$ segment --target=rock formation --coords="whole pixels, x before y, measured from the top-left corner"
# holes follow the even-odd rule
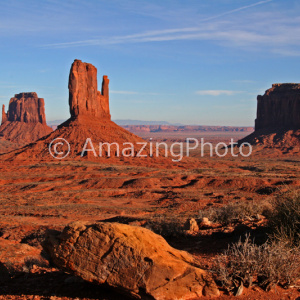
[[[257,117],[255,121],[255,130],[280,128],[289,129],[300,129],[300,84],[290,83],[284,84],[273,84],[271,88],[267,90],[263,96],[258,95],[257,100]]]
[[[186,252],[174,249],[160,236],[145,228],[116,223],[105,223],[101,222],[91,225],[86,225],[81,222],[76,222],[66,227],[63,232],[56,235],[51,235],[46,239],[45,248],[50,254],[54,263],[60,268],[74,274],[89,282],[100,284],[105,284],[136,299],[155,299],[159,300],[192,299],[203,296],[218,296],[219,292],[211,274],[201,269],[193,257]]]
[[[53,156],[49,150],[49,146],[53,145],[52,141],[58,138],[64,139],[69,143],[70,147],[67,158],[72,159],[82,159],[99,160],[99,157],[119,157],[124,158],[123,151],[124,148],[128,149],[128,146],[124,146],[124,143],[133,143],[136,147],[138,143],[144,142],[144,140],[112,122],[109,109],[109,80],[107,76],[103,76],[102,88],[101,92],[97,90],[97,70],[93,65],[75,60],[71,67],[69,78],[69,104],[71,117],[66,121],[57,127],[53,133],[37,142],[15,151],[6,156],[2,156],[3,159],[19,159],[54,160]],[[136,155],[142,146],[140,145],[127,153],[128,157]],[[52,151],[62,153],[67,149],[63,148],[61,143]],[[100,150],[99,143],[106,143]],[[113,144],[109,149],[107,144]],[[85,149],[89,151],[82,151]]]
[[[44,98],[39,98],[35,92],[25,93],[16,94],[15,97],[11,98],[9,104],[9,109],[7,115],[7,120],[11,122],[18,121],[16,122],[35,123],[40,123],[46,125],[45,109]]]
[[[109,110],[109,80],[107,76],[103,76],[102,87],[102,92],[98,91],[97,80],[97,69],[93,65],[88,63],[84,63],[79,60],[75,60],[71,67],[69,78],[69,101],[70,111],[71,117],[75,118],[80,115],[85,115],[87,116],[110,120],[111,118]]]
[[[44,99],[38,97],[34,91],[29,93],[21,93],[10,99],[8,112],[5,114],[5,107],[3,104],[2,111],[2,121],[0,129],[0,134],[7,140],[17,144],[22,145],[33,142],[42,137],[52,132],[52,129],[46,125],[45,108]]]
[[[275,148],[278,154],[287,153],[291,154],[300,153],[300,84],[292,83],[284,83],[282,84],[273,84],[271,88],[267,90],[263,96],[259,95],[257,98],[257,117],[255,121],[255,131],[250,135],[239,141],[239,144],[246,142],[256,146],[257,150],[268,149],[272,152]]]
[[[3,105],[2,108],[2,118],[1,125],[7,121],[8,120],[7,115],[5,112],[5,105]]]

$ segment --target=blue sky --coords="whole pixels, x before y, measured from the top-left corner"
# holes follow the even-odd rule
[[[261,1],[239,0],[166,0],[162,1],[128,0],[124,1],[118,0],[38,0],[2,0],[0,12],[0,104],[8,105],[9,99],[16,93],[34,91],[41,97],[45,99],[47,120],[65,119],[69,117],[67,84],[70,67],[75,58],[97,66],[99,86],[103,74],[108,75],[110,79],[110,105],[113,119],[161,120],[186,124],[253,126],[256,113],[256,97],[277,82],[300,82],[299,60],[300,56],[300,0],[271,0]]]

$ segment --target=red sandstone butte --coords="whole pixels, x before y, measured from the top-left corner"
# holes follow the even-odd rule
[[[87,148],[91,150],[94,145],[95,152],[91,151],[86,151],[84,157],[92,160],[100,158],[99,143],[119,144],[120,154],[124,148],[128,149],[129,145],[124,145],[124,143],[131,143],[135,145],[138,143],[145,142],[144,140],[114,123],[111,119],[109,108],[109,80],[107,76],[103,76],[102,91],[98,91],[97,82],[97,69],[91,64],[82,62],[79,60],[75,60],[71,67],[69,78],[69,104],[71,117],[57,128],[54,132],[30,145],[1,156],[1,159],[18,160],[25,160],[30,159],[39,160],[52,160],[54,159],[49,152],[49,145],[51,146],[52,141],[58,138],[67,140],[70,145],[70,152],[67,158],[72,159],[83,159],[81,155],[88,138],[92,143],[88,143]],[[121,154],[119,156],[114,145],[109,153],[105,147],[101,157],[125,157]],[[135,156],[139,149],[134,148]]]
[[[271,88],[267,90],[263,96],[258,95],[257,100],[257,118],[255,121],[255,130],[271,128],[299,129],[300,129],[300,84],[292,83],[285,83],[283,84],[273,84]]]
[[[10,99],[8,112],[5,114],[5,107],[3,104],[2,111],[2,120],[0,128],[0,133],[5,139],[18,144],[22,145],[33,142],[42,137],[52,132],[51,128],[47,126],[46,122],[44,98],[39,98],[35,92],[30,92],[28,93],[21,93]]]
[[[109,80],[107,76],[103,76],[102,91],[98,91],[97,80],[97,69],[93,65],[88,63],[84,63],[79,60],[75,60],[71,67],[69,78],[69,101],[70,111],[71,117],[75,118],[80,115],[84,115],[104,119],[110,120],[111,118],[109,110]]]
[[[259,146],[263,149],[274,149],[284,154],[300,154],[300,84],[292,83],[284,83],[282,84],[273,84],[271,88],[267,90],[263,96],[258,95],[257,100],[257,117],[255,121],[255,131],[250,135],[239,141],[239,145],[245,142]]]

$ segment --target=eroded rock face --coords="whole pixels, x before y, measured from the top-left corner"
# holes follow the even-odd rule
[[[203,295],[212,296],[218,296],[219,292],[210,274],[198,267],[193,257],[186,252],[177,250],[168,245],[162,237],[144,228],[116,223],[105,223],[101,222],[91,225],[86,225],[78,221],[66,227],[58,236],[50,235],[47,239],[45,246],[57,266],[82,278],[87,281],[102,284],[106,284],[115,289],[127,294],[136,299],[155,299],[160,300],[193,299]]]
[[[110,157],[117,160],[135,157],[142,150],[142,146],[145,141],[139,137],[117,125],[111,121],[109,109],[109,81],[107,76],[103,76],[102,88],[102,92],[97,91],[97,70],[93,65],[76,60],[72,64],[69,76],[69,102],[71,117],[66,121],[57,127],[57,129],[49,135],[44,137],[45,133],[37,138],[43,137],[43,138],[21,149],[16,150],[1,156],[2,159],[15,160],[56,160],[49,151],[49,146],[55,138],[64,138],[71,146],[66,159],[79,160],[85,159],[92,160],[97,160]],[[14,122],[5,122],[0,128],[0,134],[5,131],[5,137],[10,136],[14,136],[16,141],[20,136],[20,131],[15,129]],[[24,126],[29,123],[18,122],[22,127],[20,129],[23,136],[22,139],[30,140],[28,136],[33,130]],[[146,147],[141,155],[149,155],[149,147]],[[132,143],[134,146],[132,150],[128,150],[128,143]],[[43,133],[44,128],[36,127]],[[126,157],[122,154],[124,149],[125,153]],[[47,126],[50,131],[49,133],[53,130]],[[111,147],[106,143],[113,144]],[[89,151],[82,151],[87,148]],[[102,143],[106,145],[100,147]]]
[[[300,129],[300,84],[290,83],[286,83],[284,84],[273,84],[271,89],[268,89],[263,96],[258,95],[257,100],[257,118],[255,121],[255,130],[280,128],[289,129],[295,128]]]
[[[7,121],[7,115],[5,111],[5,105],[3,105],[2,108],[2,118],[1,125]]]
[[[4,139],[17,144],[20,146],[33,142],[46,135],[52,132],[51,128],[47,126],[46,122],[44,98],[39,98],[35,92],[30,92],[28,93],[21,93],[10,99],[8,112],[5,114],[5,106],[2,107],[2,120],[0,128],[0,135],[2,135]]]
[[[75,60],[72,65],[69,76],[69,101],[71,117],[75,118],[80,115],[84,115],[94,117],[101,119],[110,119],[111,118],[109,110],[109,80],[107,76],[103,76],[102,89],[102,93],[98,91],[97,78],[97,69],[91,64],[83,62],[79,60]]]
[[[8,111],[7,116],[8,121],[13,122],[15,121],[29,123],[40,123],[46,125],[45,109],[44,98],[39,98],[35,92],[31,92],[29,93],[24,93],[16,94],[15,97],[11,98],[9,103],[9,107]]]

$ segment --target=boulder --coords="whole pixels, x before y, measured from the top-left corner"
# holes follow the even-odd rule
[[[193,218],[189,219],[188,219],[185,224],[184,229],[190,233],[197,233],[199,231],[199,227],[196,220]]]
[[[210,221],[209,220],[207,217],[203,217],[199,225],[201,227],[210,227],[212,226],[212,222]]]
[[[106,285],[136,299],[154,299],[161,300],[194,299],[203,295],[210,296],[219,296],[219,291],[214,281],[209,273],[201,269],[193,257],[186,252],[174,249],[160,236],[145,228],[116,223],[107,223],[101,222],[89,225],[79,222],[68,225],[61,233],[48,235],[44,246],[52,258],[54,263],[60,268],[82,278],[86,281]]]

